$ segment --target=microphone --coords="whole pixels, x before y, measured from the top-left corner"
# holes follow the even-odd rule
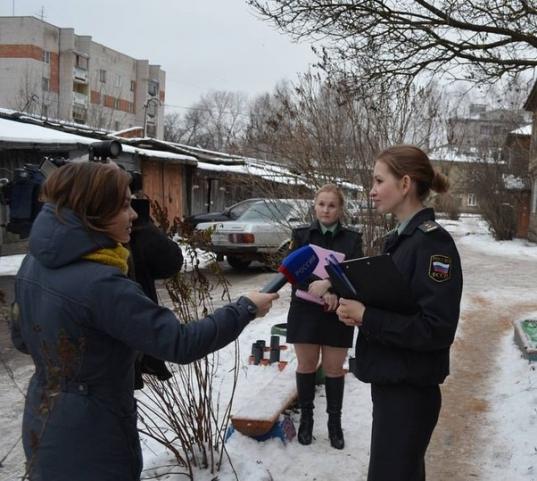
[[[319,259],[316,253],[311,246],[307,245],[294,251],[285,258],[282,262],[275,277],[260,290],[261,293],[275,293],[288,282],[292,284],[300,283],[306,280],[312,273],[318,264]]]

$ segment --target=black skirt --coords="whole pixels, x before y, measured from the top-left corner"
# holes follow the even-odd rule
[[[354,327],[347,326],[340,321],[334,312],[325,312],[322,306],[293,298],[288,314],[287,325],[287,337],[286,339],[288,343],[304,343],[347,348],[352,346],[354,331]]]

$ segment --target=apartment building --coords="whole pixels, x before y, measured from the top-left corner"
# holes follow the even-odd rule
[[[60,28],[34,17],[0,17],[0,107],[30,112],[35,114],[117,131],[136,126],[145,127],[148,137],[163,138],[164,127],[165,73],[158,65],[151,65],[148,60],[140,60],[93,41],[91,36],[76,35],[73,28]]]
[[[487,110],[487,106],[483,104],[469,104],[469,114],[462,117],[453,117],[449,118],[447,127],[448,143],[456,146],[464,150],[469,148],[482,149],[501,148],[504,144],[509,132],[521,127],[529,122],[529,116],[522,110],[495,109]]]

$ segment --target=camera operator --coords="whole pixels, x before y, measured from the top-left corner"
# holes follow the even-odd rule
[[[137,281],[146,295],[158,305],[158,298],[154,280],[170,278],[179,272],[182,266],[183,256],[180,247],[155,225],[150,216],[150,200],[135,197],[141,195],[141,189],[131,201],[131,205],[138,216],[133,222],[129,247],[132,254],[129,258],[129,277]],[[135,364],[135,389],[143,389],[143,374],[155,375],[161,381],[169,379],[172,375],[163,361],[147,354],[139,354]]]

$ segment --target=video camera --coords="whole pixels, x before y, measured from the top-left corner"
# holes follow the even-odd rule
[[[33,164],[27,164],[22,168],[15,169],[12,181],[0,182],[0,203],[9,206],[8,222],[5,226],[7,231],[19,235],[22,240],[29,236],[31,226],[42,206],[39,196],[41,186],[47,177],[56,169],[73,161],[60,158],[50,158],[46,157],[39,165]],[[107,163],[109,158],[114,159],[118,157],[122,151],[121,143],[115,140],[91,143],[88,149],[88,161],[95,162]],[[130,186],[132,193],[143,189],[142,174],[137,171],[128,171],[132,178]]]

